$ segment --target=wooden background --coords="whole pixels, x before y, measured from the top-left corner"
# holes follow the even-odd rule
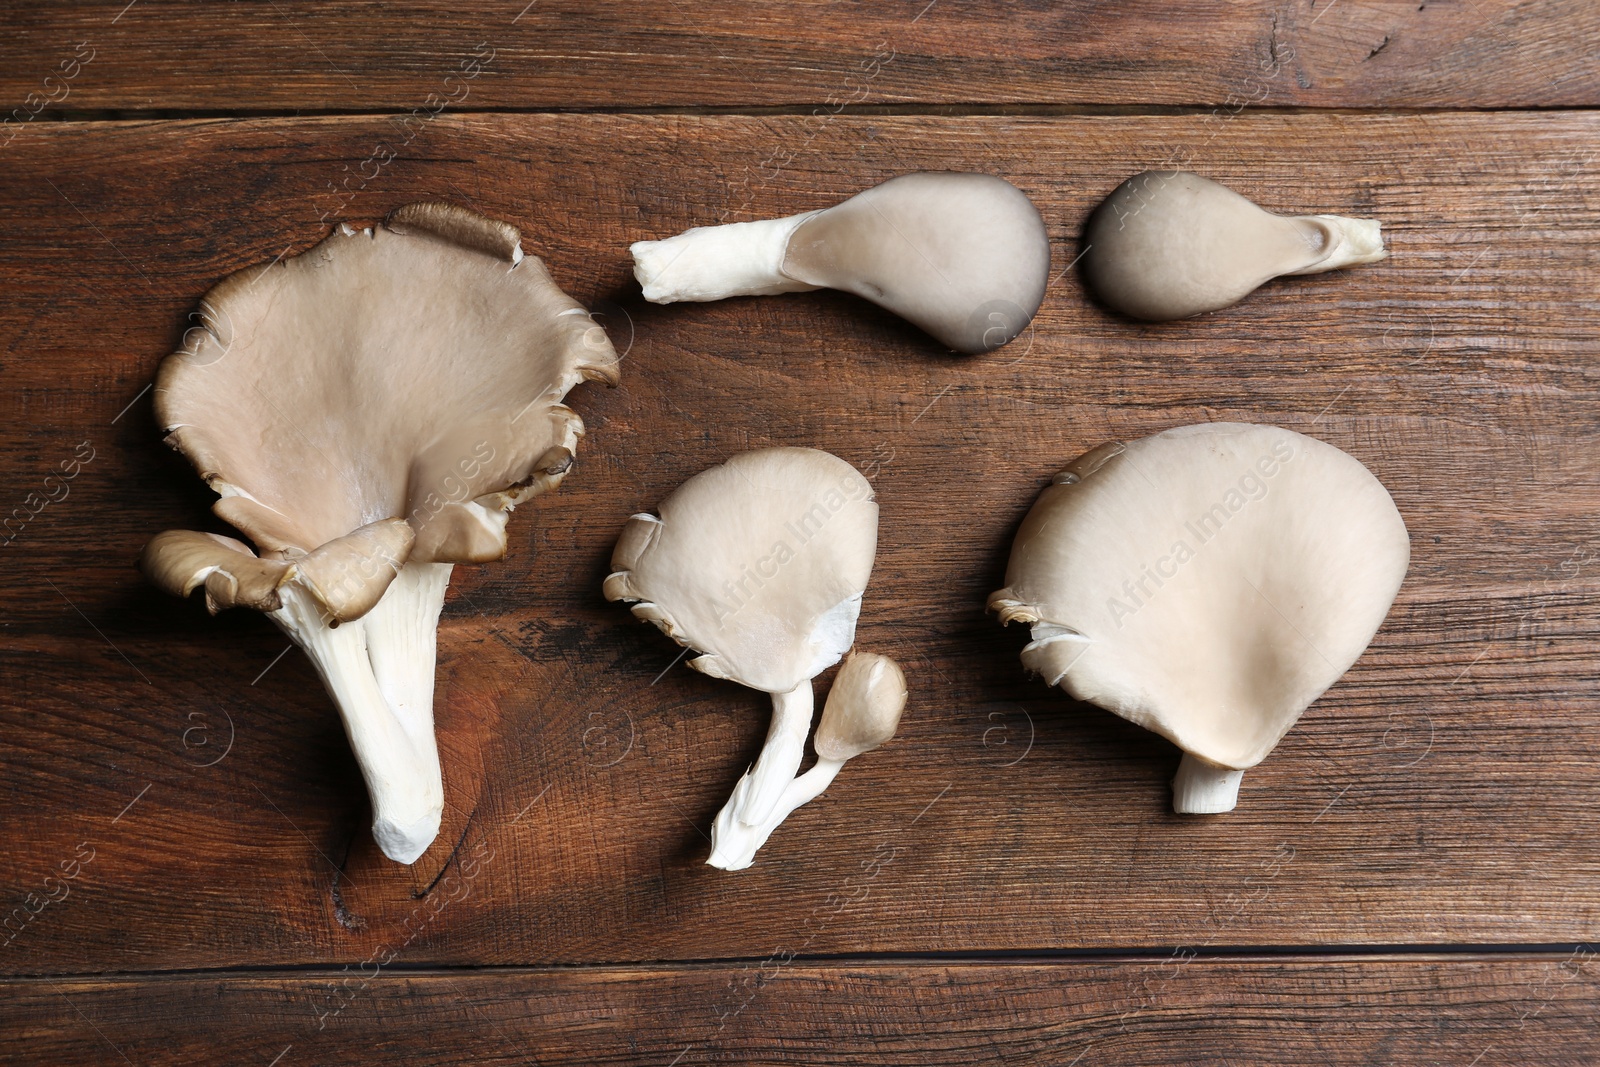
[[[0,552],[0,885],[0,1064],[506,1063],[1577,1064],[1600,1060],[1600,535],[1600,60],[1600,9],[1585,0],[1024,3],[508,4],[117,3],[0,9],[0,203],[0,511],[36,512]],[[161,443],[145,387],[211,283],[410,201],[445,197],[516,224],[565,289],[600,312],[624,361],[622,384],[571,395],[590,429],[570,480],[514,515],[506,561],[457,571],[442,627],[438,715],[448,806],[440,841],[411,869],[384,861],[369,838],[364,792],[332,707],[304,658],[262,617],[167,599],[132,569],[144,540],[166,527],[220,529],[198,477]],[[984,615],[1018,521],[1052,471],[1091,445],[1208,419],[1270,422],[1317,436],[1361,458],[1390,488],[1413,536],[1411,574],[1372,649],[1255,771],[1230,816],[1182,820],[1168,813],[1173,746],[1021,674],[1022,634]],[[913,694],[900,735],[789,820],[745,873],[706,868],[708,823],[765,733],[759,696],[672,664],[678,648],[598,593],[622,521],[731,452],[772,443],[826,447],[871,474],[882,508],[880,551],[857,638],[905,663]],[[822,208],[892,175],[922,169],[988,170],[1028,191],[1049,224],[1056,275],[1030,333],[991,355],[956,358],[886,313],[834,292],[661,308],[640,300],[625,246],[692,226]],[[1089,209],[1130,173],[1174,163],[1203,172],[1276,209],[1381,218],[1393,257],[1377,266],[1272,284],[1240,306],[1187,323],[1137,326],[1095,308],[1071,267]],[[75,456],[85,462],[64,497],[46,477]]]

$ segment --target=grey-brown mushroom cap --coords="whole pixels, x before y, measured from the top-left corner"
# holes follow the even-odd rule
[[[1018,336],[1038,310],[1049,278],[1050,242],[1040,213],[1025,193],[999,177],[977,173],[924,172],[893,178],[803,222],[790,238],[782,272],[800,282],[852,292],[898,314],[952,348],[968,353],[991,350]]]
[[[869,482],[845,460],[810,448],[772,448],[743,453],[690,478],[660,504],[660,516],[634,516],[619,539],[605,586],[607,599],[633,601],[633,613],[652,622],[679,643],[702,653],[690,666],[768,693],[788,693],[839,660],[853,643],[855,624],[875,555],[878,511]]]
[[[1403,522],[1385,488],[1356,459],[1318,440],[1266,425],[1213,424],[1178,428],[1114,449],[1095,450],[1087,473],[1068,471],[1042,493],[1019,530],[1008,568],[1007,586],[989,599],[1003,620],[1037,624],[1023,663],[1072,694],[1167,737],[1187,751],[1223,767],[1245,769],[1262,760],[1307,706],[1344,673],[1370,642],[1398,591],[1409,561],[1409,542]]]
[[[1228,188],[1193,173],[1149,171],[1126,180],[1093,212],[1085,230],[1082,270],[1091,290],[1106,306],[1135,318],[1153,321],[1180,319],[1230,306],[1272,278],[1306,268],[1327,253],[1330,239],[1327,229],[1308,220],[1276,216]]]
[[[214,511],[249,536],[265,559],[297,559],[385,519],[410,523],[405,552],[417,562],[480,562],[505,553],[504,510],[521,497],[555,486],[568,468],[583,423],[560,401],[581,379],[615,380],[617,358],[604,333],[578,303],[559,290],[537,258],[523,256],[515,228],[448,204],[416,204],[396,211],[385,225],[363,231],[340,230],[302,255],[230,276],[201,301],[207,328],[162,362],[154,391],[157,415],[171,445],[185,454],[220,497]],[[374,601],[392,575],[394,537],[379,543],[369,536],[357,542],[389,553],[351,560],[340,581],[376,587],[347,597],[351,603]]]
[[[153,584],[177,597],[186,597],[197,587],[204,585],[208,610],[213,614],[232,606],[247,606],[267,613],[281,608],[279,586],[291,576],[293,565],[284,561],[259,559],[247,545],[233,538],[204,532],[175,530],[162,532],[148,542],[141,554],[140,567]]]

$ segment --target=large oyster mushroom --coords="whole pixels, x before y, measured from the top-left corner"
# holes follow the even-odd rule
[[[558,485],[571,464],[583,422],[560,401],[582,379],[615,382],[617,359],[602,329],[554,283],[538,258],[523,256],[517,229],[458,207],[435,203],[401,207],[383,226],[358,232],[343,228],[300,256],[224,279],[204,298],[208,330],[162,361],[154,401],[169,444],[184,453],[219,497],[213,510],[255,542],[255,552],[235,539],[180,530],[159,534],[144,550],[141,567],[157,585],[182,596],[203,585],[211,612],[239,604],[263,611],[307,653],[334,699],[371,796],[374,836],[385,854],[401,863],[415,862],[438,832],[444,796],[432,720],[437,621],[453,564],[498,560],[506,552],[506,515],[518,501]]]
[[[763,295],[831,288],[853,293],[903,317],[953,349],[969,353],[989,351],[1017,337],[1038,310],[1048,282],[1050,250],[1043,219],[1026,194],[1001,178],[978,173],[924,172],[895,177],[830,208],[782,218],[695,228],[665,240],[634,242],[635,273],[646,299],[654,302],[709,301],[744,295]]]
[[[1220,812],[1233,808],[1243,771],[1261,762],[1308,706],[1355,663],[1386,615],[1407,570],[1410,545],[1404,524],[1387,491],[1359,461],[1332,446],[1285,429],[1243,424],[1206,424],[1173,429],[1132,443],[1102,445],[1069,464],[1041,494],[1015,537],[1005,587],[988,599],[1003,623],[1030,622],[1033,641],[1022,651],[1022,664],[1078,699],[1092,702],[1170,739],[1185,752],[1174,785],[1174,809],[1182,813]]]
[[[878,510],[869,482],[848,463],[828,453],[808,448],[771,448],[740,454],[687,480],[659,506],[660,515],[640,514],[629,519],[617,543],[604,589],[607,599],[630,602],[633,613],[700,655],[688,661],[692,668],[772,695],[773,715],[764,749],[714,823],[713,864],[732,868],[745,865],[767,834],[802,761],[814,706],[812,679],[840,660],[853,644],[856,622],[876,550]],[[841,700],[841,707],[861,702],[878,711],[853,710],[841,720],[870,719],[881,723],[888,685],[868,674],[845,687],[860,700]]]

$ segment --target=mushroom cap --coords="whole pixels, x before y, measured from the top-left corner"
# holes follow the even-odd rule
[[[660,516],[636,515],[629,520],[616,546],[604,591],[609,600],[633,601],[633,614],[654,623],[677,642],[702,653],[689,664],[700,671],[770,693],[788,693],[838,661],[853,643],[856,619],[875,556],[878,514],[870,483],[848,463],[819,449],[784,447],[742,453],[685,481],[659,506]]]
[[[898,314],[954,349],[968,353],[991,350],[1019,335],[1039,308],[1049,277],[1050,242],[1039,211],[1022,191],[999,177],[978,173],[924,172],[895,177],[803,222],[790,237],[782,273],[802,282],[851,292]]]
[[[1305,269],[1326,256],[1337,240],[1325,222],[1274,215],[1224,186],[1192,173],[1147,171],[1125,181],[1093,212],[1085,231],[1084,275],[1095,295],[1109,307],[1135,318],[1154,321],[1179,319],[1231,306],[1271,278]]]
[[[1207,424],[1177,428],[1125,445],[1100,446],[1060,473],[1034,504],[1016,536],[1005,588],[989,598],[1003,622],[1034,622],[1034,641],[1023,651],[1023,663],[1078,699],[1092,702],[1172,740],[1186,751],[1226,768],[1245,769],[1262,760],[1307,707],[1344,673],[1370,642],[1399,589],[1409,561],[1409,541],[1403,521],[1383,485],[1353,457],[1325,443],[1284,429],[1244,424]]]
[[[852,653],[841,668],[829,692],[814,739],[815,750],[820,758],[844,761],[881,746],[894,736],[907,702],[907,688],[904,673],[896,662],[886,656],[874,653]]]
[[[185,598],[197,587],[204,585],[208,610],[213,614],[230,607],[241,605],[265,612],[277,610],[283,605],[279,589],[294,565],[284,561],[259,559],[244,542],[221,535],[194,531],[173,530],[160,533],[147,544],[141,556],[140,567],[155,585],[176,596]]]
[[[603,330],[553,282],[539,259],[522,255],[517,229],[449,204],[414,204],[397,210],[384,225],[360,232],[342,228],[302,255],[233,275],[213,288],[202,301],[206,330],[162,361],[154,401],[169,444],[185,454],[219,496],[213,510],[252,539],[264,560],[300,560],[320,553],[324,571],[311,588],[339,618],[354,618],[373,604],[404,561],[479,563],[505,554],[505,513],[521,498],[555,486],[569,466],[583,423],[561,400],[581,379],[615,380],[617,358]],[[193,555],[194,544],[167,541],[151,548],[183,549]],[[407,524],[405,532],[366,530],[387,522]],[[167,563],[147,553],[147,572],[160,572]]]

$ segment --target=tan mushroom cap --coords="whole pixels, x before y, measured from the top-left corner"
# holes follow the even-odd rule
[[[484,562],[505,554],[505,510],[521,498],[555,486],[569,466],[583,423],[560,400],[584,378],[615,382],[617,356],[586,310],[557,287],[537,258],[523,256],[515,228],[452,205],[415,203],[372,230],[337,232],[304,254],[234,275],[216,286],[203,301],[208,331],[162,362],[154,402],[169,443],[187,456],[220,497],[213,510],[252,539],[264,560],[300,560],[318,553],[323,566],[300,564],[301,576],[337,618],[353,618],[374,604],[403,562]],[[175,560],[158,558],[169,548],[193,556],[193,542],[157,541],[146,556],[152,574],[170,573]]]
[[[388,519],[373,523],[292,560],[260,559],[242,542],[220,535],[190,531],[165,531],[149,541],[142,554],[140,567],[157,586],[182,598],[204,583],[208,610],[213,614],[232,606],[244,606],[270,613],[283,606],[279,588],[293,578],[312,592],[334,620],[348,621],[362,616],[376,604],[411,549],[415,535],[403,519]]]
[[[204,584],[207,608],[213,614],[230,607],[243,606],[266,612],[278,610],[282,605],[278,587],[290,576],[293,565],[285,561],[259,559],[249,547],[236,539],[210,533],[174,530],[156,535],[143,550],[140,567],[153,583],[172,595],[185,597]]]
[[[1067,468],[1039,497],[1018,533],[1007,572],[1008,586],[989,598],[1002,620],[1035,623],[1034,640],[1023,653],[1024,664],[1070,693],[1169,738],[1186,751],[1222,767],[1245,770],[1264,758],[1305,709],[1348,669],[1370,642],[1399,589],[1409,561],[1409,540],[1402,520],[1385,488],[1356,459],[1323,442],[1277,427],[1211,423],[1174,429],[1122,446],[1101,446]]]
[[[789,693],[840,659],[853,643],[855,623],[875,556],[878,514],[870,483],[846,461],[813,448],[771,448],[740,454],[687,480],[660,505],[660,517],[639,514],[630,519],[619,539],[604,588],[607,599],[631,601],[634,615],[653,622],[677,642],[703,653],[689,664],[705,673],[774,694]]]
[[[877,748],[893,737],[897,729],[907,701],[907,685],[903,671],[893,659],[877,653],[851,653],[839,671],[829,692],[814,740],[814,746],[819,758],[845,761]]]

